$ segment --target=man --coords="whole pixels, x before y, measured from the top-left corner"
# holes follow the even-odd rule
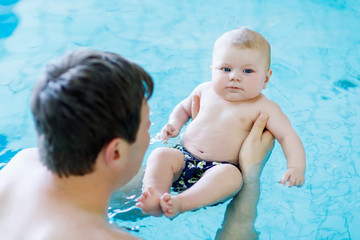
[[[149,143],[149,108],[146,102],[153,92],[153,82],[150,76],[140,67],[116,54],[89,50],[78,50],[49,65],[44,74],[37,83],[33,92],[31,107],[37,132],[39,149],[26,149],[17,154],[0,173],[0,235],[2,239],[131,239],[135,238],[128,233],[110,227],[107,221],[108,202],[112,193],[125,184],[137,173]]]
[[[91,239],[135,239],[135,237],[126,232],[111,227],[107,221],[107,213],[109,198],[117,189],[127,184],[138,171],[149,142],[149,109],[147,102],[153,92],[153,82],[150,76],[140,67],[116,54],[90,50],[77,50],[50,64],[34,88],[31,106],[38,138],[38,149],[26,149],[18,153],[0,172],[0,237],[7,240],[20,239]],[[252,130],[260,134],[250,134],[248,142],[251,147],[243,148],[242,152],[248,158],[249,166],[263,160],[265,151],[272,145],[272,138],[259,139],[263,130],[259,127]],[[259,148],[258,153],[252,153],[254,145]]]

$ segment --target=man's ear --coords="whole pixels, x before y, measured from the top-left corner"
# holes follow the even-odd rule
[[[265,78],[265,82],[264,83],[263,89],[265,89],[269,81],[272,74],[272,69],[269,69],[266,74]]]
[[[105,161],[108,166],[112,166],[114,165],[121,166],[125,164],[128,160],[128,148],[129,144],[124,140],[120,138],[115,138],[109,142],[105,147],[104,151],[104,155]]]

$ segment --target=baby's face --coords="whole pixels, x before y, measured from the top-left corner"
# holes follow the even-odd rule
[[[214,50],[212,66],[212,83],[214,91],[223,98],[228,101],[239,101],[248,100],[254,98],[260,94],[261,90],[265,88],[268,81],[271,75],[271,70],[267,68],[266,56],[258,49],[241,48],[228,44],[221,44]]]

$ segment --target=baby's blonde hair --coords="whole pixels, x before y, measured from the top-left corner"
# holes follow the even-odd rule
[[[268,69],[270,66],[271,50],[270,45],[266,39],[260,34],[246,27],[242,27],[229,31],[225,33],[217,39],[214,45],[214,51],[219,43],[220,42],[227,41],[231,44],[237,47],[242,48],[258,49],[258,50],[262,51],[267,59],[267,65]]]

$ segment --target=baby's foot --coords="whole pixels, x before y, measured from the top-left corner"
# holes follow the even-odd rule
[[[175,218],[182,210],[181,199],[179,195],[175,195],[173,196],[168,193],[165,193],[161,196],[160,201],[160,205],[165,216],[172,219],[173,218]]]
[[[137,200],[136,206],[140,208],[146,213],[153,216],[159,217],[163,215],[162,210],[160,204],[160,194],[152,187],[148,187]]]

